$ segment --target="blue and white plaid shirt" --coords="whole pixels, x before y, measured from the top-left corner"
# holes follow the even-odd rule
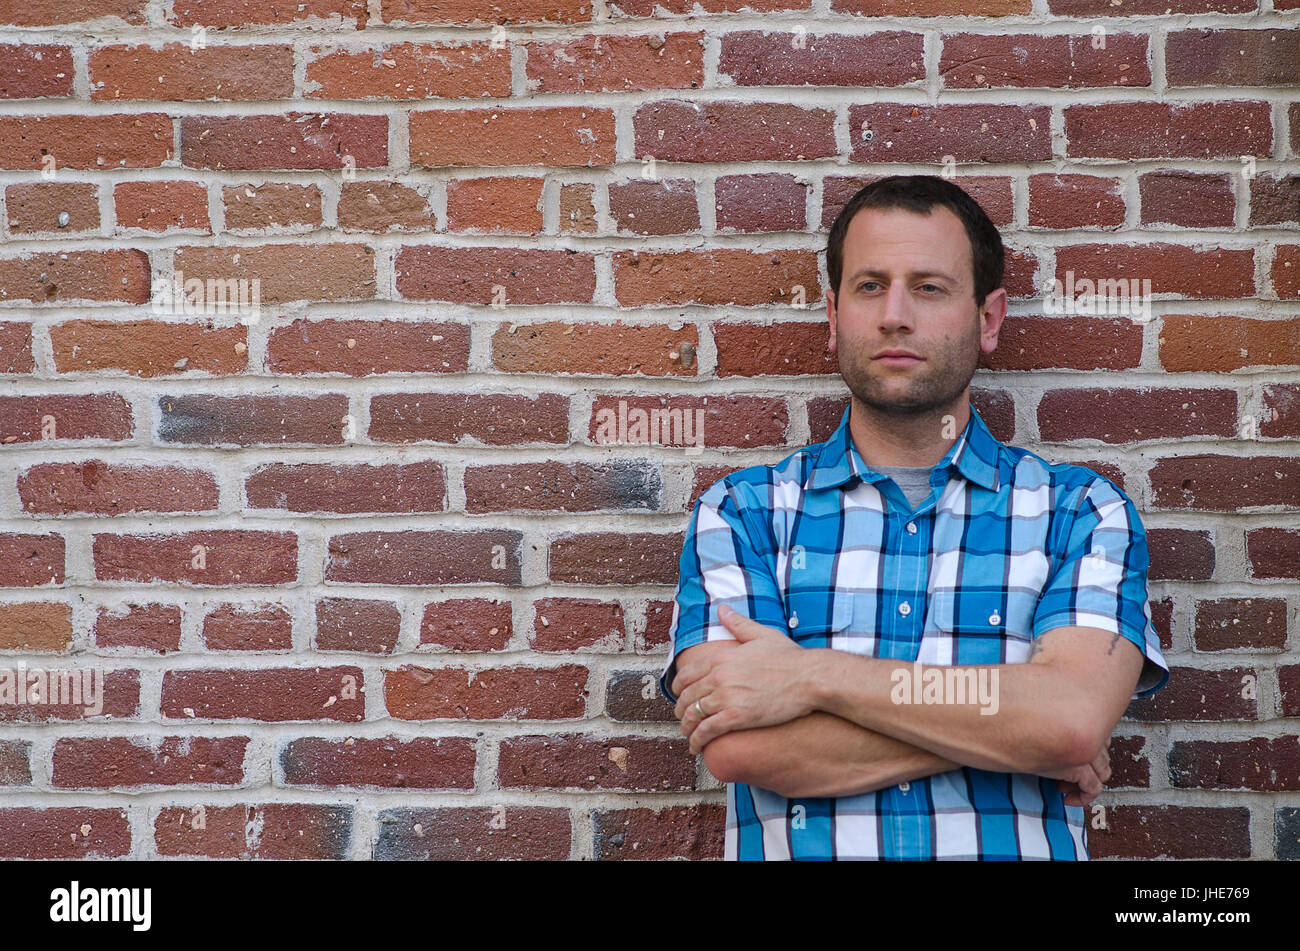
[[[766,625],[782,629],[801,645],[932,665],[990,665],[1028,661],[1032,639],[1058,626],[1087,626],[1120,634],[1136,644],[1146,659],[1135,697],[1163,688],[1169,675],[1149,613],[1147,585],[1148,553],[1145,532],[1133,503],[1112,482],[1082,466],[1049,463],[1031,452],[996,441],[972,406],[970,423],[930,474],[931,495],[914,512],[895,482],[865,464],[850,440],[847,412],[830,440],[799,450],[775,465],[749,467],[715,482],[699,499],[686,537],[675,599],[670,656],[659,686],[671,702],[677,654],[696,644],[733,638],[716,616],[722,602]],[[728,783],[726,859],[1088,859],[1083,807],[1066,805],[1054,779],[965,767],[861,795],[793,800],[750,784]]]

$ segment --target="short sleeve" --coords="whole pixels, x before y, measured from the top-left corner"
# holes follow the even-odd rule
[[[729,487],[721,480],[709,488],[698,500],[687,532],[679,565],[679,578],[675,594],[669,657],[660,679],[661,692],[673,704],[678,700],[671,691],[678,655],[688,648],[708,641],[735,640],[718,618],[718,607],[723,603],[744,615],[776,628],[787,628],[783,600],[775,580],[775,552],[770,544],[755,544],[745,523],[756,516],[765,517],[759,508],[743,509],[736,497],[744,492],[744,486]]]
[[[1134,697],[1147,697],[1162,688],[1169,680],[1169,671],[1159,647],[1159,638],[1152,622],[1148,594],[1149,557],[1146,534],[1133,502],[1109,480],[1097,478],[1087,487],[1064,532],[1063,555],[1039,598],[1034,619],[1034,637],[1061,626],[1095,627],[1127,638],[1143,653],[1145,661]]]

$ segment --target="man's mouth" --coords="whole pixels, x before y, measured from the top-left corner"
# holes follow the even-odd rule
[[[887,365],[896,366],[910,365],[916,362],[920,362],[923,358],[909,351],[897,349],[883,351],[875,356],[873,360]]]

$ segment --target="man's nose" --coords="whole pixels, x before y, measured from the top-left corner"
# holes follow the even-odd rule
[[[913,316],[911,310],[911,305],[906,284],[895,282],[889,286],[883,302],[883,309],[880,315],[881,330],[894,331],[905,328],[911,330],[913,323]]]

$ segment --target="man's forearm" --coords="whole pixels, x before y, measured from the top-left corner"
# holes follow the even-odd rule
[[[1005,664],[984,668],[997,673],[997,713],[985,716],[976,703],[895,703],[892,696],[896,682],[894,672],[902,668],[911,679],[922,669],[902,661],[868,658],[829,649],[812,649],[809,655],[817,655],[810,667],[810,690],[815,694],[815,709],[830,713],[962,765],[993,771],[1044,774],[1087,762],[1086,740],[1069,734],[1074,690],[1051,666],[1031,663]]]
[[[862,794],[959,768],[960,764],[908,743],[855,724],[833,714],[819,711],[780,725],[731,732],[716,738],[702,751],[709,770],[724,781],[750,784],[791,798],[828,797]]]

